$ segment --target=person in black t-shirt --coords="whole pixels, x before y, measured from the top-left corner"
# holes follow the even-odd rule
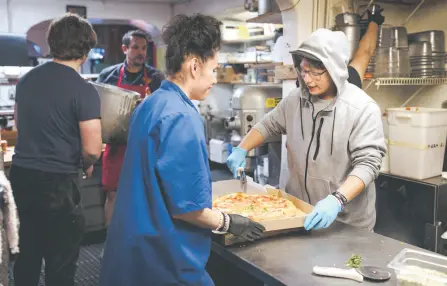
[[[42,260],[45,258],[46,286],[67,286],[74,285],[74,278],[85,222],[80,203],[81,198],[78,190],[81,166],[87,175],[91,176],[94,162],[98,160],[101,154],[102,145],[100,115],[100,98],[96,89],[79,75],[77,71],[83,63],[92,47],[96,46],[96,35],[91,25],[85,20],[73,14],[67,14],[51,22],[47,36],[47,41],[54,60],[33,69],[20,79],[16,88],[15,117],[18,135],[10,173],[10,177],[20,219],[20,251],[14,269],[14,278],[16,286],[32,286],[38,284]]]
[[[355,85],[360,88],[362,88],[362,81],[371,58],[374,54],[376,47],[378,31],[379,31],[379,26],[382,25],[385,19],[380,12],[384,11],[376,9],[373,13],[368,10],[369,20],[367,30],[365,34],[360,41],[359,46],[353,58],[348,67],[348,71],[349,75],[348,82]]]

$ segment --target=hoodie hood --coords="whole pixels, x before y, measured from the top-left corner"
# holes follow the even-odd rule
[[[314,32],[299,46],[298,50],[292,51],[291,53],[293,57],[295,67],[299,67],[302,57],[313,59],[316,59],[322,62],[327,70],[337,88],[339,95],[342,91],[348,78],[348,65],[350,53],[350,49],[346,35],[342,32],[338,31],[333,31],[326,29],[319,29]],[[300,75],[298,75],[301,85],[304,86]]]

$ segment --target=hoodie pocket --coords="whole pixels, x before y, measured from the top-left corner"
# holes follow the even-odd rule
[[[330,185],[329,181],[322,178],[315,177],[308,174],[307,177],[307,192],[309,196],[310,200],[309,202],[313,205],[314,205],[319,201],[327,196],[331,193]],[[300,185],[303,186],[303,191],[306,192],[305,186],[305,175],[303,174],[299,174]],[[307,194],[304,196],[307,197]]]

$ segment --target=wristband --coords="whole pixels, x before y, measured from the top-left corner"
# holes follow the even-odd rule
[[[218,227],[217,225],[216,229],[213,230],[215,231],[219,231],[223,228],[224,224],[225,217],[223,213],[221,212],[220,211],[221,216],[220,217]]]
[[[342,210],[348,202],[348,201],[344,195],[340,192],[338,191],[334,191],[332,194],[333,196],[339,200],[342,206]]]

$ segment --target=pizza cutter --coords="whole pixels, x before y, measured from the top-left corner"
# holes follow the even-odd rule
[[[245,194],[247,191],[247,180],[244,168],[243,167],[239,167],[241,168],[238,168],[238,174],[240,178],[240,183],[241,189]]]
[[[357,269],[346,269],[327,267],[323,267],[315,266],[313,269],[313,273],[323,276],[328,276],[349,279],[357,281],[362,282],[364,278],[368,280],[383,282],[389,280],[391,277],[391,273],[386,270],[386,269],[378,267],[372,266],[367,266],[361,267]]]

